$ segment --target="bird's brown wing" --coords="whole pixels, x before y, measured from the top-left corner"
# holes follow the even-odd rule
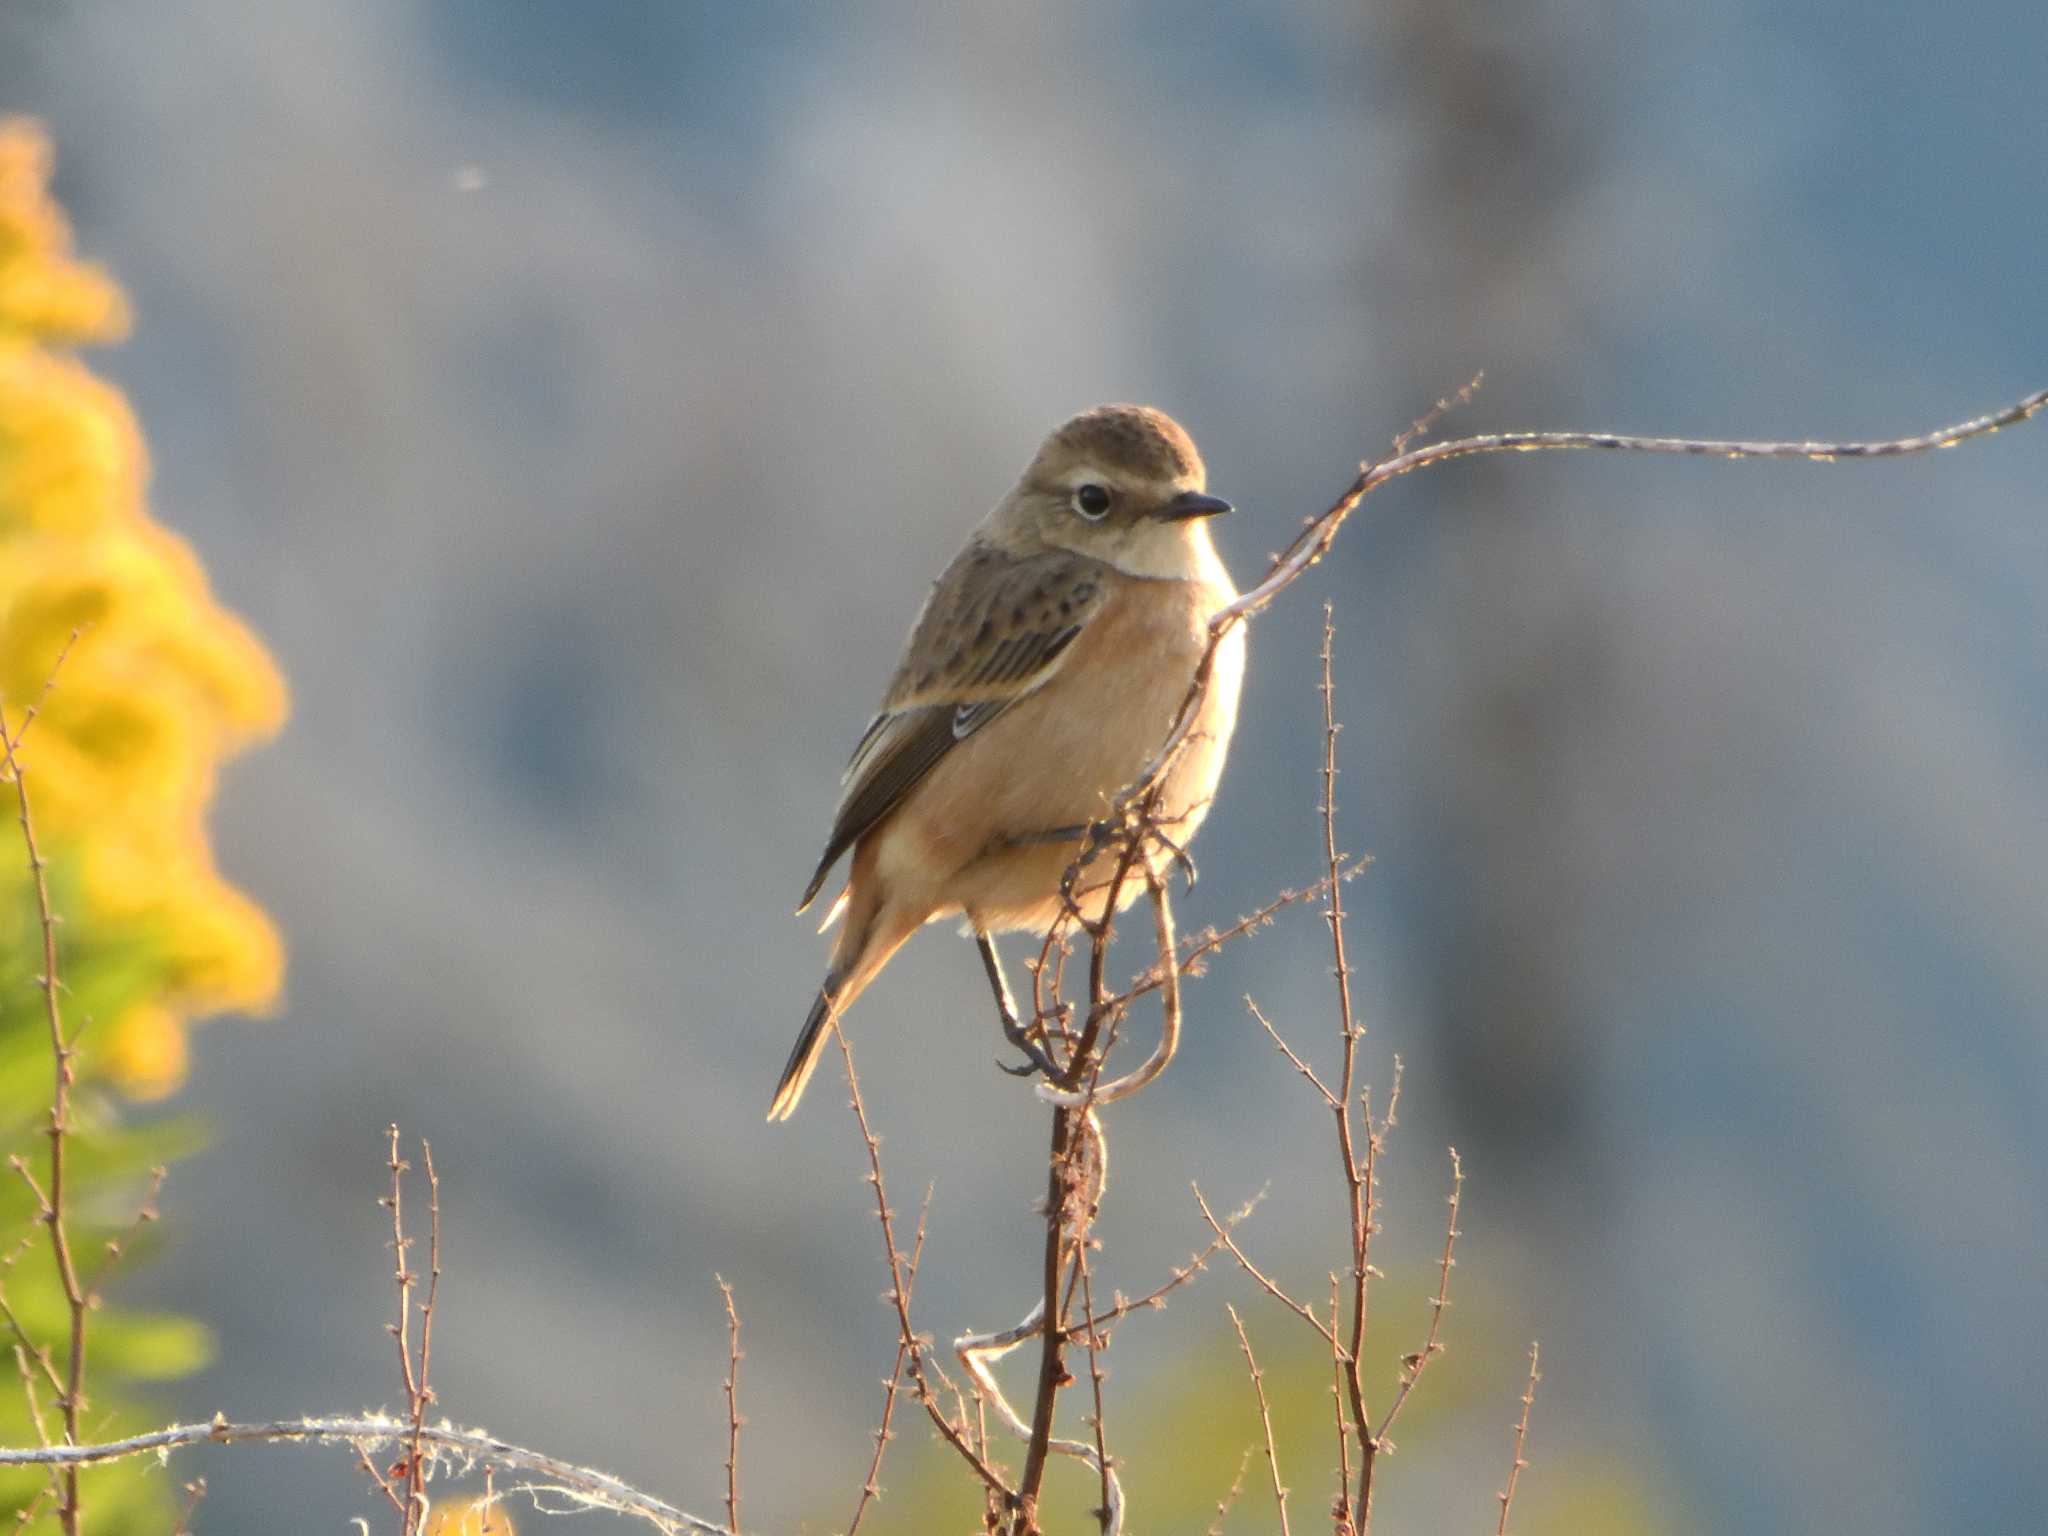
[[[837,858],[879,821],[953,748],[1053,676],[1072,643],[1108,599],[1110,567],[1065,550],[1020,558],[976,541],[965,548],[936,584],[917,622],[882,707],[857,745],[843,777],[842,797],[822,857],[797,910],[812,903]]]

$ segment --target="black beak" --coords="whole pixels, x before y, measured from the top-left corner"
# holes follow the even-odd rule
[[[1230,502],[1206,494],[1191,491],[1179,494],[1166,503],[1157,514],[1162,520],[1177,521],[1209,517],[1233,511]]]

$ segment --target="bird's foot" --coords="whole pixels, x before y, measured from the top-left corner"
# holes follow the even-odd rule
[[[1005,1017],[1002,1022],[1003,1033],[1010,1044],[1026,1057],[1025,1063],[1014,1065],[998,1059],[997,1066],[1008,1074],[1022,1079],[1040,1075],[1052,1080],[1059,1075],[1059,1068],[1042,1047],[1032,1039],[1031,1032],[1011,1019]]]

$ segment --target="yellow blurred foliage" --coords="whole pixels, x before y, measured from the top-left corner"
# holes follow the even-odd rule
[[[283,944],[266,914],[219,876],[205,832],[205,814],[221,760],[281,727],[288,706],[284,682],[260,640],[212,598],[202,565],[184,541],[151,520],[146,504],[147,456],[138,426],[119,392],[84,369],[64,348],[119,339],[128,325],[126,301],[109,276],[73,257],[69,226],[48,194],[51,148],[38,124],[0,119],[0,696],[17,724],[76,630],[80,636],[41,712],[27,751],[40,830],[53,852],[73,862],[79,881],[68,916],[74,929],[147,934],[157,988],[113,1023],[99,1063],[128,1094],[155,1098],[173,1090],[185,1074],[185,1023],[210,1012],[268,1008],[283,985]]]
[[[437,1507],[430,1513],[424,1528],[425,1536],[514,1536],[514,1525],[501,1506],[486,1506],[482,1499],[464,1503]]]

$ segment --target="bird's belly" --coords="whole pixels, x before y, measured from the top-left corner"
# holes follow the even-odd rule
[[[1182,603],[1131,605],[1101,615],[1054,678],[946,756],[888,829],[881,860],[892,879],[945,872],[933,885],[930,919],[962,913],[989,930],[1048,927],[1059,912],[1061,881],[1081,848],[1078,838],[1044,836],[1083,827],[1105,815],[1115,794],[1138,777],[1165,741],[1207,642],[1206,617],[1234,594],[1188,585]],[[1220,778],[1236,714],[1245,658],[1242,626],[1225,638],[1187,744],[1167,774],[1158,806],[1162,829],[1183,847],[1203,819]],[[1113,861],[1099,857],[1078,884],[1101,886],[1113,872]],[[1134,871],[1117,894],[1124,905],[1144,890],[1144,877]],[[1171,852],[1156,846],[1148,856],[1155,870],[1171,860]],[[1098,890],[1091,907],[1099,913],[1104,897]]]

